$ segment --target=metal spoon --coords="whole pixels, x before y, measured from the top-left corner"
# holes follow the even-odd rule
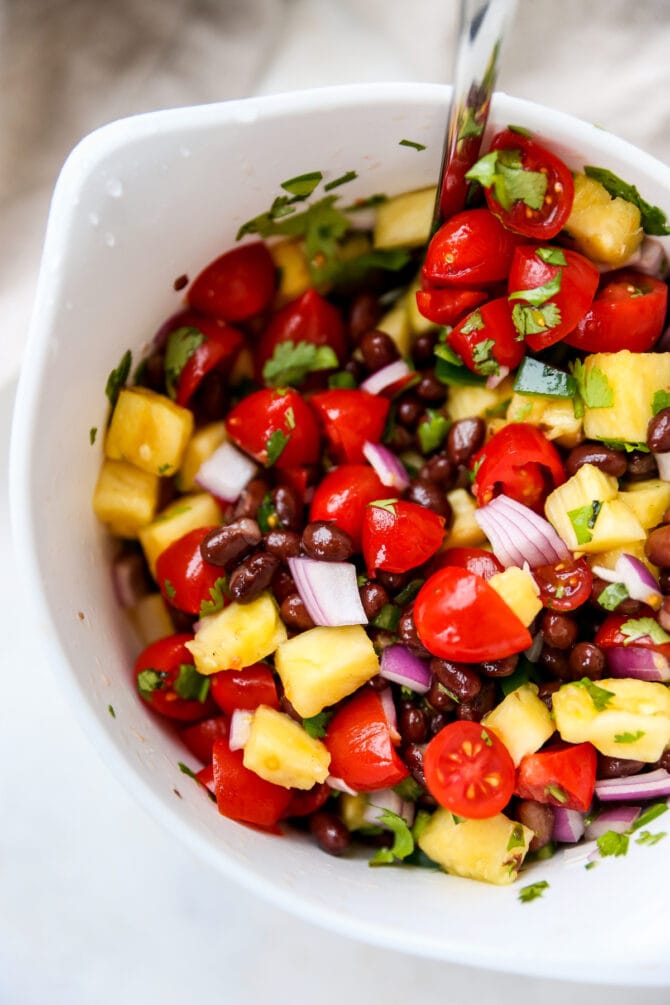
[[[496,81],[500,51],[504,37],[512,21],[516,7],[516,0],[461,0],[459,29],[455,62],[454,84],[433,220],[433,232],[450,216],[463,209],[466,204],[470,183],[464,176],[478,158],[482,139],[488,116],[490,102]]]

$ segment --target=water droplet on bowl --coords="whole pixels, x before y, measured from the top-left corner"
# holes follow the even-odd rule
[[[105,187],[107,194],[113,198],[120,198],[123,194],[123,184],[118,178],[111,178],[107,180]]]

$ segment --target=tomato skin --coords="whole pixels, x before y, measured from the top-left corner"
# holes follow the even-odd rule
[[[587,561],[583,558],[574,560],[568,560],[551,565],[540,566],[533,568],[533,575],[540,590],[540,598],[544,606],[557,611],[573,611],[590,599],[593,581],[593,575]]]
[[[182,721],[193,721],[211,716],[216,709],[209,695],[204,702],[181,698],[174,689],[174,684],[179,674],[179,669],[182,664],[193,665],[193,656],[184,644],[193,639],[193,634],[179,633],[161,638],[147,646],[137,658],[134,669],[134,674],[136,679],[143,670],[155,670],[162,676],[162,686],[150,692],[147,697],[141,697],[153,710],[171,719]]]
[[[518,366],[525,353],[525,347],[523,341],[518,340],[518,334],[512,322],[506,296],[487,302],[459,322],[448,335],[448,342],[461,358],[466,366],[475,373],[481,373],[482,364],[475,361],[474,355],[476,347],[489,340],[493,341],[489,356],[501,367],[506,367],[512,370]]]
[[[450,548],[438,553],[430,564],[430,573],[435,572],[439,569],[448,566],[456,566],[467,570],[483,578],[488,581],[493,576],[504,571],[504,567],[492,553],[480,548],[469,546],[460,546]]]
[[[519,797],[558,807],[587,812],[592,804],[596,778],[597,756],[595,749],[589,742],[575,745],[558,743],[523,757],[518,767],[515,794]],[[559,794],[552,794],[551,789],[557,789]]]
[[[486,301],[488,295],[485,291],[461,289],[427,289],[417,291],[416,296],[417,307],[422,316],[439,325],[455,325],[467,314]]]
[[[311,395],[310,402],[320,419],[332,454],[337,463],[361,464],[365,462],[363,447],[366,441],[380,442],[390,407],[389,399],[357,389],[334,389]]]
[[[156,578],[162,594],[168,603],[180,610],[193,614],[199,614],[202,602],[212,600],[212,591],[217,581],[222,578],[222,569],[205,561],[200,553],[200,545],[209,532],[214,529],[212,525],[192,530],[172,543],[160,554],[156,563]]]
[[[229,731],[228,717],[222,715],[218,715],[194,724],[183,729],[180,735],[190,752],[204,764],[211,764],[213,744],[217,739],[227,739]]]
[[[508,750],[498,737],[479,723],[462,720],[447,725],[429,742],[424,752],[423,767],[428,789],[438,803],[458,815],[471,819],[482,819],[497,815],[507,804],[514,793],[515,773],[514,764]]]
[[[257,241],[232,249],[210,263],[195,279],[188,293],[188,301],[193,307],[207,315],[226,322],[239,322],[249,319],[270,305],[274,295],[276,283],[276,271],[273,259],[263,241]]]
[[[272,827],[284,816],[292,795],[291,790],[268,782],[243,765],[243,750],[230,751],[227,739],[219,739],[213,743],[213,760],[214,788],[219,812],[223,815],[239,821],[263,827]]]
[[[543,245],[525,245],[516,248],[509,271],[508,284],[508,295],[538,288],[554,280],[560,271],[561,282],[559,291],[547,301],[559,308],[561,317],[559,323],[539,333],[525,335],[525,342],[535,353],[556,343],[573,330],[586,313],[591,305],[599,283],[599,271],[589,260],[579,253],[561,248],[566,261],[564,266],[556,265],[543,261],[536,252]],[[522,298],[509,299],[510,311],[517,305],[528,306]]]
[[[504,227],[487,208],[466,210],[447,220],[431,239],[422,271],[422,278],[432,286],[480,287],[506,279],[519,238]]]
[[[574,195],[574,185],[571,172],[562,160],[531,138],[508,129],[496,134],[491,143],[490,150],[519,150],[523,170],[540,171],[547,176],[547,186],[543,207],[538,210],[531,209],[521,200],[515,200],[509,210],[504,209],[496,199],[493,188],[484,188],[485,195],[488,207],[506,227],[524,236],[540,240],[548,240],[558,235],[570,216]]]
[[[414,606],[414,620],[420,640],[432,655],[458,662],[475,662],[495,660],[521,652],[530,646],[532,640],[529,632],[517,616],[485,579],[465,569],[447,565],[428,578],[417,595]]]
[[[175,397],[177,404],[186,407],[205,376],[213,370],[226,368],[232,365],[243,344],[243,335],[236,329],[194,310],[185,310],[170,318],[159,330],[154,338],[155,345],[163,346],[171,333],[181,328],[195,328],[205,339],[187,360],[180,373],[176,382]]]
[[[363,519],[362,536],[362,550],[369,576],[373,576],[375,569],[398,574],[421,565],[437,552],[444,538],[445,519],[433,511],[413,502],[397,500],[384,500],[384,506],[373,502],[366,507]]]
[[[409,771],[397,754],[392,744],[390,730],[379,695],[372,688],[363,688],[343,704],[330,721],[323,741],[331,754],[330,773],[333,777],[339,778],[357,792],[370,791],[391,787],[409,776]]]
[[[364,515],[367,504],[383,497],[388,488],[383,485],[378,475],[369,465],[357,464],[343,464],[327,473],[315,490],[310,506],[309,521],[330,521],[350,536],[354,544],[356,551],[360,550]]]
[[[229,412],[225,422],[227,432],[234,443],[261,463],[268,465],[268,443],[271,437],[278,432],[288,439],[274,466],[278,468],[288,468],[316,463],[320,455],[320,435],[317,420],[311,408],[297,391],[290,389],[261,389],[245,397]]]
[[[569,345],[588,352],[615,352],[626,349],[632,352],[645,352],[653,346],[663,331],[667,309],[668,291],[666,283],[633,270],[623,270],[608,275],[588,311],[573,330],[566,335],[564,341]]]
[[[289,341],[296,345],[302,341],[318,346],[329,346],[335,353],[341,366],[345,361],[347,348],[344,324],[340,311],[317,293],[314,289],[310,288],[299,297],[287,304],[273,315],[259,342],[255,351],[256,377],[259,383],[263,382],[262,370],[266,362],[272,357],[277,346],[282,343]]]
[[[479,506],[484,506],[497,495],[502,493],[541,513],[547,495],[565,481],[565,473],[561,459],[556,449],[538,428],[527,423],[514,423],[499,429],[472,459],[471,468],[474,472],[473,490]]]
[[[275,679],[269,666],[263,663],[257,663],[239,670],[223,670],[211,676],[211,692],[214,700],[220,709],[230,715],[237,709],[255,710],[261,703],[279,711],[280,706]]]
[[[645,605],[638,615],[632,619],[627,615],[613,613],[608,616],[597,631],[594,642],[602,648],[625,646],[632,646],[652,649],[670,660],[670,643],[656,643],[648,636],[642,636],[632,641],[620,629],[625,622],[645,617],[650,617],[657,621],[655,612]]]

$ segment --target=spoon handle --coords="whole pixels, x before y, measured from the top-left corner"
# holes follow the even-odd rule
[[[488,115],[490,102],[496,81],[501,44],[514,16],[517,0],[460,0],[460,22],[456,54],[453,91],[433,220],[433,232],[448,218],[465,207],[470,183],[464,176],[477,160]]]

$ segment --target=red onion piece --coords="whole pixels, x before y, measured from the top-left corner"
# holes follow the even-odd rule
[[[511,369],[507,366],[499,365],[498,369],[498,373],[489,376],[486,381],[486,389],[493,390],[500,385],[509,374]]]
[[[522,567],[527,562],[530,567],[553,564],[571,558],[569,550],[549,522],[526,506],[501,494],[485,506],[474,511],[474,518],[489,539],[496,557],[505,567],[516,566]]]
[[[429,690],[432,680],[432,675],[428,663],[420,659],[401,644],[393,644],[384,649],[381,656],[380,673],[384,678],[407,688],[419,694],[425,694]]]
[[[590,841],[581,843],[569,848],[563,850],[563,858],[566,865],[578,865],[588,861],[592,861],[596,858],[600,857],[599,849],[596,841]]]
[[[231,751],[243,749],[248,740],[254,714],[253,711],[242,709],[235,709],[230,718],[228,742]]]
[[[257,472],[257,465],[250,458],[231,443],[226,440],[199,468],[195,480],[198,485],[215,496],[227,502],[235,502],[239,497],[242,491]]]
[[[633,268],[638,271],[656,278],[663,278],[667,270],[668,265],[664,248],[661,242],[652,238],[645,237],[637,251],[624,263],[624,268]]]
[[[152,591],[146,572],[146,566],[142,556],[136,553],[127,553],[118,557],[114,562],[112,569],[112,578],[115,595],[118,603],[122,608],[129,608],[134,606],[140,599]]]
[[[367,624],[368,620],[361,601],[357,581],[355,566],[349,562],[327,562],[304,557],[293,557],[288,560],[289,569],[294,579],[299,594],[311,618],[317,626],[335,627]]]
[[[608,582],[615,583],[622,583],[626,588],[631,598],[645,603],[655,609],[659,608],[662,602],[662,594],[654,577],[645,564],[633,555],[625,553],[619,556],[613,570],[595,564],[592,568],[593,574]]]
[[[372,394],[378,394],[395,390],[407,382],[413,374],[405,360],[399,359],[378,370],[365,379],[360,385],[360,389]]]
[[[368,803],[362,815],[367,823],[384,827],[381,817],[384,811],[388,811],[404,819],[409,827],[414,823],[415,809],[414,803],[403,800],[393,789],[386,789],[373,792],[368,795]]]
[[[636,646],[613,646],[604,648],[609,672],[613,678],[631,678],[645,681],[660,682],[670,681],[670,664],[665,656],[648,647]]]
[[[379,696],[389,729],[391,742],[394,744],[400,743],[401,738],[398,727],[397,713],[392,692],[390,688],[386,688],[379,692]]]
[[[664,768],[659,768],[654,771],[641,773],[621,778],[596,780],[595,792],[599,799],[606,802],[629,800],[646,800],[665,795],[670,795],[670,774]]]
[[[590,840],[597,839],[609,831],[613,831],[617,833],[624,833],[630,829],[640,814],[641,806],[625,805],[611,807],[601,811],[595,819],[589,823],[585,830],[585,837]]]
[[[331,788],[337,791],[340,791],[350,795],[357,796],[358,792],[350,787],[343,779],[329,775],[326,780],[326,784]]]
[[[584,822],[584,815],[579,811],[562,807],[554,807],[554,824],[552,838],[556,841],[566,844],[574,844],[579,841],[584,834],[585,829]]]
[[[670,481],[670,452],[664,453],[654,453],[654,457],[656,461],[660,479],[664,481]]]
[[[366,441],[363,447],[363,454],[385,486],[397,489],[400,493],[410,485],[410,478],[404,466],[398,457],[390,450],[382,444]]]

